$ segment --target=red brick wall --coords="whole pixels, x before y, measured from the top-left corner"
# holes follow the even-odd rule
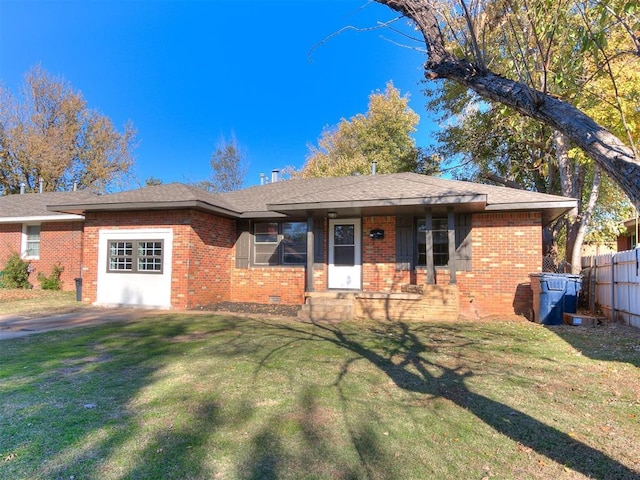
[[[362,222],[362,282],[364,291],[377,292],[396,292],[401,290],[402,284],[409,283],[409,272],[396,271],[396,253],[395,216],[380,216],[378,217],[363,217]],[[372,239],[369,235],[372,229],[384,229],[384,239]]]
[[[54,265],[60,264],[64,269],[61,277],[63,290],[75,290],[75,279],[81,274],[82,241],[83,235],[83,223],[79,222],[41,222],[40,243],[40,254],[39,259],[29,260],[33,269],[28,281],[36,288],[40,288],[37,274],[41,272],[49,276]],[[21,254],[22,246],[22,238],[23,224],[0,224],[0,270],[10,255],[16,252]]]
[[[188,294],[190,307],[201,306],[224,301],[230,301],[231,295],[232,249],[235,243],[235,221],[225,218],[212,216],[205,213],[193,211],[191,215],[190,266],[188,276]]]
[[[102,229],[130,229],[173,228],[173,242],[171,304],[173,308],[182,309],[191,308],[229,299],[229,273],[231,265],[231,251],[235,237],[235,222],[216,216],[189,210],[120,212],[88,213],[85,219],[85,246],[83,256],[83,300],[95,303],[97,296],[97,272],[99,232]]]
[[[1,270],[9,256],[14,253],[21,254],[22,230],[22,224],[15,224],[0,224],[0,270]]]
[[[304,303],[304,298],[306,275],[304,266],[298,267],[250,267],[246,269],[233,269],[231,284],[231,301],[238,302],[247,302],[269,304],[279,298],[278,303],[289,305],[299,305]]]
[[[36,280],[39,271],[49,276],[53,266],[59,263],[64,269],[61,277],[63,290],[75,290],[75,279],[81,275],[81,268],[83,241],[83,222],[48,222],[41,224],[40,243],[40,258],[30,262],[37,268],[30,276],[31,283],[39,288],[41,283]]]
[[[474,214],[472,218],[472,271],[458,273],[457,280],[461,294],[460,303],[461,315],[473,317],[479,316],[528,313],[532,304],[532,296],[529,283],[529,274],[541,271],[542,247],[541,214],[536,212],[514,213]]]

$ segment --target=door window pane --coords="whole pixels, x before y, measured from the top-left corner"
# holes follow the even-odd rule
[[[347,224],[345,225],[334,225],[334,245],[355,245],[355,226],[352,224]]]
[[[347,224],[343,225],[334,225],[334,265],[347,266],[353,266],[355,263],[355,226],[352,224]]]

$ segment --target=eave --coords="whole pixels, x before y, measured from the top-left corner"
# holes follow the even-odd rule
[[[483,211],[486,206],[486,195],[482,194],[472,195],[457,195],[434,197],[397,198],[362,200],[336,201],[308,202],[272,204],[267,205],[267,209],[291,216],[299,216],[306,213],[311,213],[315,215],[325,215],[329,212],[335,212],[344,217],[351,216],[408,215],[412,214],[419,215],[424,213],[426,208],[430,208],[436,213],[446,211],[447,207],[451,207],[460,212],[468,212]]]
[[[84,216],[77,214],[65,214],[55,215],[50,215],[29,216],[13,217],[0,217],[0,224],[25,223],[36,223],[59,222],[80,221],[84,221]]]
[[[74,214],[104,212],[139,211],[173,210],[192,209],[209,213],[213,213],[230,218],[240,218],[241,214],[237,212],[205,202],[198,200],[184,200],[186,201],[148,202],[125,202],[121,203],[79,204],[60,205],[48,206],[47,209],[53,211]]]

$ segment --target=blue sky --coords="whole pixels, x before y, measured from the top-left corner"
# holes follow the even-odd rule
[[[367,110],[368,96],[391,80],[404,93],[411,93],[411,107],[422,117],[415,137],[419,147],[430,144],[434,121],[426,111],[422,67],[425,57],[421,52],[394,44],[387,38],[403,41],[388,30],[358,32],[348,29],[335,36],[330,36],[344,27],[368,28],[395,17],[389,8],[366,0],[225,1],[113,0],[104,1],[0,0],[0,79],[15,95],[26,71],[38,63],[51,74],[63,77],[82,93],[90,107],[110,117],[119,129],[130,119],[138,130],[135,175],[141,181],[153,175],[165,182],[202,180],[210,174],[209,157],[221,140],[234,134],[250,163],[245,185],[259,184],[260,171],[268,174],[275,168],[303,166],[310,142],[316,144],[323,128]]]

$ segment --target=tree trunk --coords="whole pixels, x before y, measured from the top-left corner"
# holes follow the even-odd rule
[[[636,158],[632,150],[619,139],[573,105],[531,88],[525,84],[499,76],[483,67],[479,67],[464,59],[459,59],[447,52],[444,39],[441,32],[436,9],[438,2],[423,0],[375,0],[387,6],[412,20],[423,35],[428,57],[424,66],[426,79],[448,79],[470,88],[482,97],[508,106],[523,114],[541,122],[564,134],[600,166],[622,189],[629,197],[636,207],[640,209],[640,160]]]
[[[572,273],[579,273],[581,269],[581,250],[587,230],[587,226],[595,208],[598,197],[601,178],[601,172],[600,168],[596,166],[596,170],[594,176],[593,183],[588,201],[581,215],[580,221],[576,230],[574,233],[573,245],[573,249],[569,257],[572,267]]]

